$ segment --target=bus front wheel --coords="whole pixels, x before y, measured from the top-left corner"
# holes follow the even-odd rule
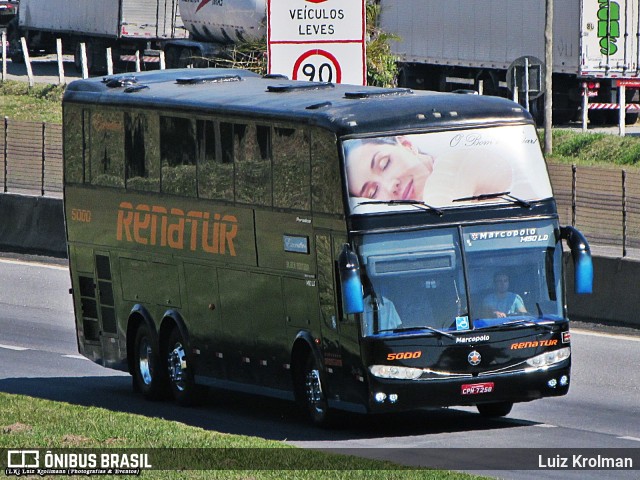
[[[174,398],[179,405],[190,406],[197,404],[201,401],[205,391],[203,387],[197,385],[194,380],[194,375],[193,368],[187,353],[186,343],[178,329],[174,328],[169,335],[166,345],[166,350],[165,354],[170,390]]]
[[[134,345],[134,358],[133,365],[134,369],[132,377],[134,390],[141,392],[144,397],[150,400],[156,400],[164,398],[166,394],[166,375],[161,365],[157,343],[153,334],[147,325],[143,324],[137,328]]]
[[[309,354],[299,372],[297,380],[300,394],[300,400],[309,417],[314,424],[325,427],[332,425],[333,421],[334,412],[329,409],[321,373],[320,367],[313,354]]]
[[[489,417],[502,417],[508,415],[513,407],[513,403],[509,402],[498,402],[494,403],[477,404],[476,406],[479,412],[482,416]]]

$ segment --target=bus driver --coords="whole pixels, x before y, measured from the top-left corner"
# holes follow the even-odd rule
[[[503,272],[497,272],[494,276],[494,287],[495,291],[484,298],[483,305],[484,309],[489,317],[504,318],[510,315],[519,314],[526,314],[527,312],[522,299],[518,294],[509,291],[509,276]]]

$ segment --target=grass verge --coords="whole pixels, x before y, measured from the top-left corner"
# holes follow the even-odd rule
[[[24,121],[28,121],[49,122],[58,124],[62,123],[61,101],[64,90],[64,86],[36,84],[32,89],[26,82],[14,81],[0,82],[0,112],[3,117],[7,117],[13,120]]]
[[[410,470],[405,467],[387,462],[301,449],[279,442],[259,438],[227,434],[206,430],[172,421],[113,411],[95,407],[86,407],[0,392],[0,449],[66,448],[99,449],[102,453],[108,449],[170,449],[177,457],[175,462],[185,461],[184,465],[170,470],[150,470],[141,472],[146,478],[303,479],[331,478],[340,479],[380,479],[470,480],[484,478],[460,473],[434,470]],[[220,470],[186,470],[202,459],[197,456],[209,452],[215,454],[213,458],[219,460]],[[267,470],[263,468],[275,459],[302,469]],[[263,466],[252,470],[233,469],[235,463]],[[256,457],[247,461],[246,454]],[[206,457],[210,466],[211,456]],[[198,449],[192,451],[175,449]],[[227,453],[216,449],[227,449]]]
[[[587,133],[558,129],[553,129],[553,154],[546,158],[551,162],[584,165],[619,166],[640,168],[640,138],[631,136],[621,137],[614,135],[602,133]]]

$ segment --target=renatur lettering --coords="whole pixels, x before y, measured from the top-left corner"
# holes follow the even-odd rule
[[[181,209],[154,205],[140,204],[134,207],[132,203],[122,201],[119,206],[117,220],[117,240],[145,245],[166,247],[178,250],[188,249],[192,251],[201,251],[212,254],[237,256],[234,241],[238,232],[237,217],[230,215],[198,211],[185,211]]]
[[[546,340],[542,340],[513,343],[510,348],[512,350],[516,350],[532,348],[556,346],[558,343],[558,339],[550,339]]]

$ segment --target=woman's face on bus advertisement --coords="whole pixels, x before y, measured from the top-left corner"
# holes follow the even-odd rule
[[[397,137],[397,143],[364,142],[351,150],[347,158],[347,167],[348,185],[350,196],[360,197],[378,200],[423,200],[423,193],[426,181],[433,169],[433,159],[430,155],[419,153],[405,137]]]

